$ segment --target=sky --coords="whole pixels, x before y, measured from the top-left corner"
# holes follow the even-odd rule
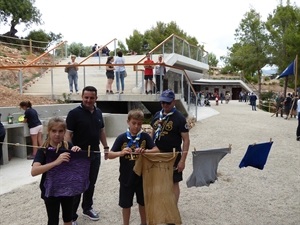
[[[46,33],[53,32],[57,34],[61,32],[64,41],[81,43],[85,46],[91,46],[95,44],[104,45],[115,38],[121,41],[126,45],[125,39],[132,35],[134,30],[138,30],[141,34],[155,26],[158,21],[167,24],[172,21],[176,22],[177,26],[189,35],[196,38],[200,44],[204,44],[205,50],[216,55],[218,58],[227,54],[227,47],[231,47],[235,42],[234,37],[235,31],[238,27],[246,12],[253,8],[262,16],[262,20],[266,21],[268,15],[280,4],[280,0],[195,0],[176,1],[164,0],[153,0],[146,2],[135,0],[116,0],[110,1],[88,0],[83,1],[55,0],[48,1],[42,0],[36,0],[34,5],[40,10],[44,24],[39,26],[31,26],[33,30],[43,29]],[[17,26],[18,36],[26,36],[28,32],[23,30],[21,26]],[[8,27],[0,26],[0,33],[8,32]],[[296,4],[300,8],[300,0],[290,0],[292,5]],[[287,0],[282,0],[284,6]]]

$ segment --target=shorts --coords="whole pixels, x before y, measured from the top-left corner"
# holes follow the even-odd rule
[[[106,75],[107,79],[111,79],[114,80],[114,72],[110,73],[106,73]]]
[[[35,127],[29,129],[30,133],[30,135],[35,135],[39,133],[43,133],[43,125],[39,125]]]
[[[178,170],[176,169],[179,162],[181,158],[181,154],[178,154],[178,155],[175,161],[174,165],[173,180],[174,183],[177,183],[183,180],[183,174],[182,172],[178,172]]]
[[[142,206],[144,206],[144,201],[143,186],[143,182],[138,182],[133,185],[129,186],[123,185],[125,184],[120,183],[119,196],[119,206],[122,208],[129,208],[133,206],[133,204],[134,192],[136,195],[136,199],[138,204]]]
[[[144,80],[151,80],[152,82],[153,78],[153,75],[145,75],[144,78]]]

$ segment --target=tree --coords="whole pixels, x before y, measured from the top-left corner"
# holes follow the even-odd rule
[[[133,51],[137,53],[138,54],[142,54],[143,50],[143,36],[139,31],[135,30],[134,29],[132,37],[131,34],[128,39],[126,37],[126,42],[129,51]]]
[[[269,32],[269,36],[270,44],[268,51],[271,58],[271,63],[277,65],[279,69],[278,71],[282,72],[295,58],[295,57],[300,51],[300,11],[299,7],[291,6],[288,0],[286,7],[281,4],[273,11],[273,15],[268,16],[266,24],[266,28]],[[286,77],[284,87],[284,95],[286,95],[287,85],[288,87],[288,77]],[[291,84],[295,85],[292,80]]]
[[[42,31],[41,29],[36,31],[37,30],[30,31],[30,32],[27,37],[24,38],[27,39],[31,39],[32,41],[32,46],[37,49],[42,49],[42,51],[43,51],[53,44],[61,41],[62,37],[63,36],[59,33],[60,34],[55,34],[52,32],[51,31],[48,35],[43,29]]]
[[[267,36],[265,32],[265,24],[261,20],[260,14],[253,9],[246,13],[244,18],[241,21],[236,31],[235,35],[237,43],[233,45],[232,50],[230,57],[232,58],[231,61],[235,66],[246,74],[258,74],[258,94],[260,97],[261,89],[261,70],[268,62],[267,52],[268,42]]]
[[[118,41],[118,47],[117,51],[121,50],[123,54],[123,55],[127,53],[127,50],[123,42],[122,41]]]
[[[133,31],[133,35],[131,35],[127,40],[126,38],[126,42],[130,50],[134,50],[135,51],[139,54],[143,54],[148,51],[149,51],[157,46],[161,43],[172,34],[175,34],[180,37],[184,39],[193,45],[198,46],[198,42],[196,38],[194,37],[188,36],[184,31],[180,29],[176,22],[173,21],[168,24],[166,24],[162,22],[157,22],[155,27],[151,27],[151,29],[147,30],[143,34],[136,30]],[[182,47],[182,42],[178,45]]]
[[[3,35],[14,37],[16,37],[16,33],[19,31],[16,28],[16,26],[22,23],[28,28],[34,23],[38,25],[42,24],[41,15],[40,11],[35,7],[33,6],[35,2],[35,0],[0,0],[0,22],[4,22],[4,25],[9,24],[10,24],[10,31],[9,31]]]
[[[216,55],[212,53],[209,53],[208,56],[208,62],[209,66],[217,67],[217,65],[219,62],[217,59]]]
[[[71,43],[68,47],[68,53],[73,55],[80,56],[87,56],[85,55],[87,50],[88,48],[89,53],[91,53],[91,47],[87,48],[87,47],[84,47],[82,43],[76,43],[75,42]]]

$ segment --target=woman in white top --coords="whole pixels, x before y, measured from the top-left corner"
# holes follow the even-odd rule
[[[125,70],[125,66],[115,66],[116,83],[117,93],[123,94],[124,92],[124,82]],[[117,54],[117,56],[115,60],[114,64],[125,64],[125,60],[124,60],[122,51],[118,51]],[[120,82],[121,84],[121,93],[120,90]]]
[[[155,68],[155,72],[156,86],[156,90],[159,95],[160,92],[161,86],[163,90],[164,83],[163,85],[164,78],[165,72],[166,74],[166,69],[164,65],[156,65]],[[162,55],[159,55],[157,63],[164,63],[163,60],[163,59]]]

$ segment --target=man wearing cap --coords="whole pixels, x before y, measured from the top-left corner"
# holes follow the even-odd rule
[[[185,167],[185,163],[189,148],[190,143],[189,134],[189,127],[185,117],[175,107],[175,93],[171,90],[166,90],[162,92],[160,98],[160,102],[162,109],[155,114],[151,123],[151,125],[153,128],[152,135],[155,143],[161,152],[172,152],[174,147],[177,152],[182,152],[178,156],[175,162],[174,167],[175,168],[173,176],[174,187],[174,191],[176,198],[177,204],[180,195],[179,182],[182,181],[182,172]]]

